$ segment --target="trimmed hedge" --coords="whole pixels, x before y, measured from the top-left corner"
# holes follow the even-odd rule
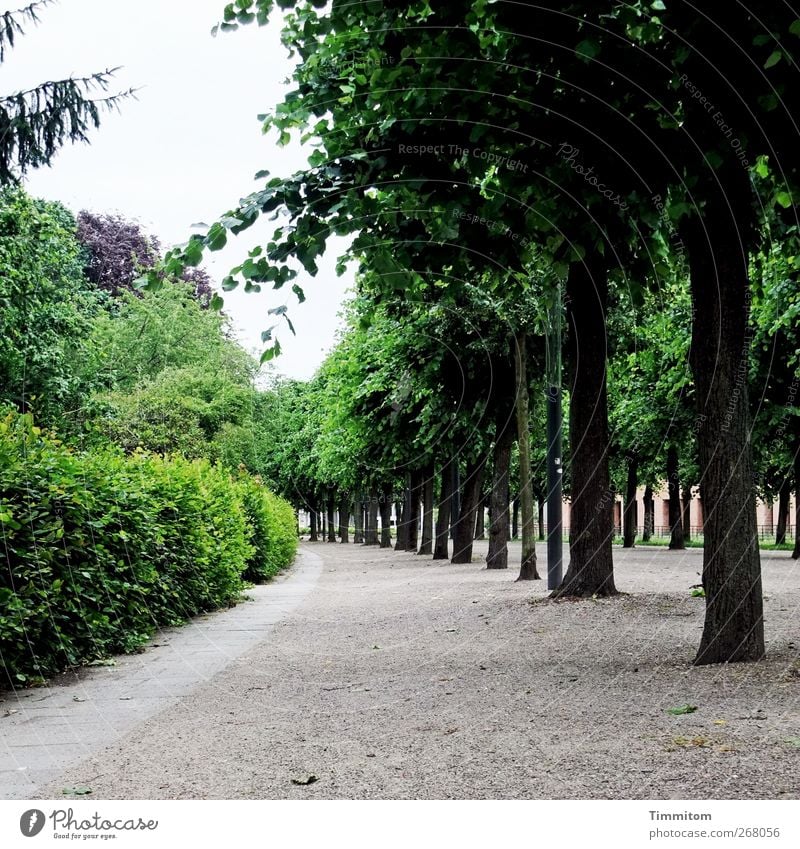
[[[247,474],[235,475],[206,461],[113,452],[77,452],[35,426],[30,416],[11,413],[0,420],[0,535],[7,561],[0,573],[0,659],[4,668],[0,686],[25,684],[64,669],[121,652],[136,651],[158,626],[180,624],[193,615],[235,604],[247,582],[266,580],[290,564],[296,552],[297,535],[293,509]]]

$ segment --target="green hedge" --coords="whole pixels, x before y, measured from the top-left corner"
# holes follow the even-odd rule
[[[7,561],[0,573],[0,657],[4,671],[0,687],[30,682],[65,668],[140,647],[158,626],[178,624],[199,613],[236,603],[247,581],[267,580],[292,562],[298,539],[292,508],[246,474],[235,475],[206,461],[137,454],[130,456],[112,452],[76,452],[34,426],[31,416],[10,413],[0,420],[0,533]]]

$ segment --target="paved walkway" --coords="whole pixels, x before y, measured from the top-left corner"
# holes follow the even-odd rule
[[[516,571],[487,571],[480,560],[486,544],[477,544],[473,565],[457,565],[387,550],[325,543],[305,546],[299,564],[279,581],[255,591],[256,600],[160,636],[157,646],[141,655],[118,659],[115,667],[92,669],[0,704],[0,731],[6,746],[0,774],[3,795],[60,798],[64,787],[89,786],[95,799],[299,798],[797,798],[800,792],[800,564],[783,553],[762,553],[768,657],[763,663],[697,668],[691,666],[702,628],[704,600],[690,596],[699,579],[702,551],[672,552],[657,548],[614,549],[618,598],[551,603],[541,582],[515,583]],[[696,710],[676,715],[669,710],[687,704]]]
[[[314,587],[320,573],[322,561],[316,554],[305,550],[291,569],[266,585],[255,587],[247,593],[250,600],[224,612],[197,617],[188,626],[161,630],[144,653],[115,658],[112,666],[94,667],[58,677],[49,686],[0,695],[0,799],[30,798],[69,766],[78,763],[119,738],[146,719],[177,705],[197,688],[208,685],[219,671],[237,662],[251,647],[266,639],[274,626],[292,613]]]

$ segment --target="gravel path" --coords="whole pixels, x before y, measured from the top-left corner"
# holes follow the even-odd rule
[[[651,548],[615,552],[618,588],[630,594],[611,600],[547,603],[543,583],[514,583],[515,571],[488,572],[478,560],[486,548],[478,543],[472,566],[440,565],[414,555],[348,545],[318,544],[305,546],[323,558],[321,577],[307,597],[257,644],[229,666],[42,790],[41,798],[58,798],[64,785],[89,785],[95,798],[795,798],[800,789],[800,569],[785,553],[762,553],[769,658],[760,664],[696,668],[689,666],[701,633],[704,600],[690,597],[690,586],[699,582],[701,551],[680,553]],[[676,717],[666,710],[688,703],[697,711]]]

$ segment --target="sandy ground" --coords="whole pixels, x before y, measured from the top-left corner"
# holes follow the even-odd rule
[[[629,594],[612,600],[548,603],[543,583],[515,583],[516,572],[487,572],[479,559],[486,547],[478,543],[472,566],[441,565],[411,554],[321,543],[306,546],[325,559],[319,581],[301,605],[230,666],[43,790],[42,798],[60,798],[63,786],[89,785],[95,798],[797,798],[800,787],[800,567],[785,553],[762,553],[769,657],[763,663],[697,668],[690,666],[701,632],[704,600],[690,597],[690,586],[699,582],[701,551],[615,550],[618,588]],[[697,711],[676,717],[666,710],[688,703]]]

